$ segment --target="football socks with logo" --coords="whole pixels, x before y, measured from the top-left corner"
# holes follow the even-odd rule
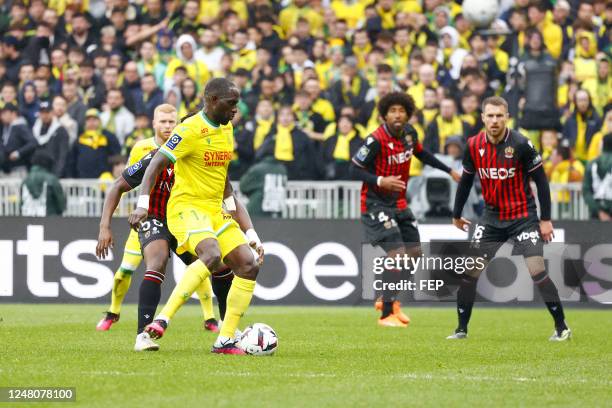
[[[226,315],[221,328],[220,337],[233,338],[241,317],[247,310],[251,300],[256,283],[255,280],[249,280],[235,276],[233,279],[227,298],[227,308]]]
[[[187,301],[204,280],[209,278],[210,272],[208,268],[198,259],[187,267],[182,278],[173,291],[168,301],[160,313],[165,319],[171,319],[182,305]]]
[[[457,298],[458,330],[467,333],[468,324],[470,319],[476,295],[477,279],[465,274],[462,275],[459,289],[457,293]]]
[[[227,299],[228,294],[231,287],[234,275],[231,271],[227,276],[218,277],[213,275],[211,279],[212,281],[212,288],[215,295],[217,297],[220,319],[224,320],[226,311]]]
[[[114,275],[114,279],[111,296],[111,304],[109,310],[109,312],[116,314],[120,313],[122,303],[127,293],[130,286],[133,271],[128,270],[123,268],[119,268]]]
[[[554,319],[557,331],[567,329],[565,321],[564,311],[559,296],[557,288],[546,271],[543,271],[532,277],[534,282],[538,288],[547,308]]]
[[[212,298],[213,292],[211,283],[209,278],[205,278],[202,282],[196,289],[196,292],[200,301],[201,306],[204,318],[205,321],[210,319],[214,319],[215,315],[213,309],[213,303]]]
[[[138,316],[138,324],[137,335],[143,332],[146,325],[152,322],[155,313],[161,297],[161,285],[164,279],[164,274],[156,271],[147,270],[141,283],[139,291]]]
[[[396,290],[390,290],[388,285],[390,284],[397,285],[401,278],[401,271],[397,269],[385,269],[382,274],[382,279],[384,287],[382,294],[383,307],[382,310],[381,318],[385,318],[393,313],[393,302],[396,300],[398,291]]]

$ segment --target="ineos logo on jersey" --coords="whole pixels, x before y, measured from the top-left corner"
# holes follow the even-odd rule
[[[391,164],[402,164],[409,161],[413,153],[413,149],[412,148],[403,152],[388,156],[388,163]]]
[[[514,177],[516,172],[516,168],[479,168],[478,170],[481,178],[503,180]]]

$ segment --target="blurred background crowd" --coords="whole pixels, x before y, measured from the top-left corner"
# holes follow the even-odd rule
[[[0,106],[1,110],[0,177],[21,177],[41,171],[59,178],[114,178],[122,171],[134,142],[152,136],[151,121],[154,108],[165,101],[177,107],[180,117],[201,107],[203,86],[213,76],[231,77],[241,90],[242,98],[234,121],[236,146],[230,176],[236,180],[281,164],[289,180],[348,180],[348,166],[362,139],[379,125],[377,100],[393,90],[409,92],[419,109],[411,121],[424,145],[458,168],[467,138],[481,130],[480,101],[493,94],[505,96],[511,105],[512,126],[521,130],[543,154],[549,179],[555,183],[584,182],[592,196],[612,188],[611,36],[612,2],[603,0],[502,0],[500,14],[488,30],[477,30],[463,14],[460,2],[437,0],[0,0]],[[417,176],[426,171],[415,158],[411,174]],[[602,205],[594,203],[593,215],[602,219]],[[609,219],[612,199],[603,210]],[[590,204],[586,187],[584,198]]]

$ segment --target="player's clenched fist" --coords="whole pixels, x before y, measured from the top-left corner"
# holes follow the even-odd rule
[[[257,234],[255,230],[251,228],[251,229],[247,230],[245,234],[247,238],[250,247],[254,249],[258,253],[257,264],[262,267],[264,260],[264,249],[260,239]]]
[[[554,237],[554,229],[551,221],[549,220],[541,220],[539,224],[540,228],[540,233],[543,241],[547,243],[552,241]]]
[[[460,218],[453,218],[452,223],[453,221],[453,225],[454,225],[459,229],[467,232],[471,223],[470,221],[462,217]]]

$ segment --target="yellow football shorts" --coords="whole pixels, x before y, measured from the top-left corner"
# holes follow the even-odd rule
[[[142,260],[142,255],[141,248],[137,232],[131,229],[129,235],[124,247],[124,252],[120,268],[123,271],[129,273],[135,271],[138,267]]]
[[[243,244],[247,244],[246,239],[238,224],[230,215],[219,212],[212,213],[201,208],[190,206],[181,206],[175,205],[172,212],[167,212],[167,223],[170,231],[177,241],[177,254],[181,254],[187,252],[197,256],[195,249],[198,244],[203,240],[209,238],[217,240],[220,249],[222,260],[233,250],[237,247]]]

